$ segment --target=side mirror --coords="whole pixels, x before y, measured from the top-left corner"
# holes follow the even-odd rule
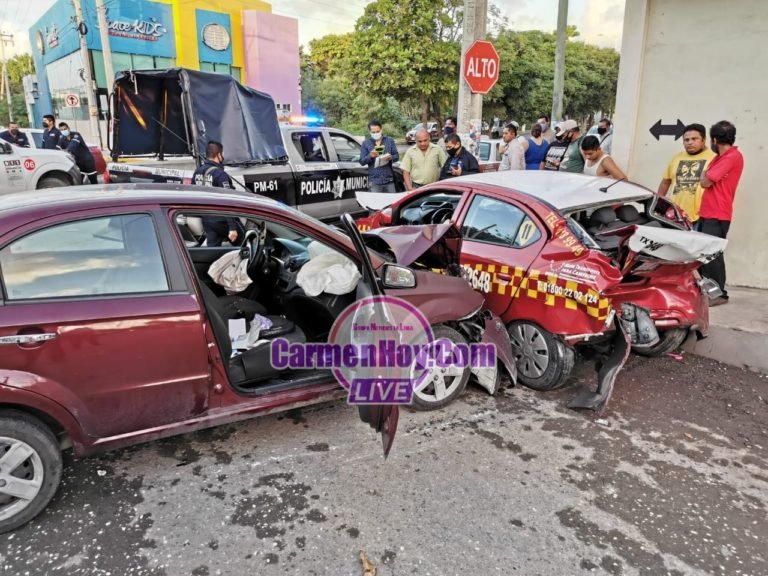
[[[409,268],[397,265],[389,264],[385,264],[383,267],[382,278],[382,284],[384,288],[412,288],[416,287],[416,278],[414,272]]]
[[[0,153],[5,154],[11,154],[12,152],[12,145],[3,141],[0,141]]]

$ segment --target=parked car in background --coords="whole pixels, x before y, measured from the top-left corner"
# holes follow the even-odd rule
[[[461,277],[432,273],[429,268],[454,265],[442,257],[459,236],[453,226],[432,227],[422,236],[410,226],[407,245],[391,242],[395,262],[367,250],[350,216],[344,215],[346,234],[275,201],[243,192],[177,185],[111,185],[94,192],[94,186],[75,187],[68,191],[0,196],[0,354],[0,533],[15,529],[42,512],[56,491],[62,474],[62,450],[72,446],[76,457],[341,397],[347,395],[329,369],[277,369],[271,361],[271,341],[280,338],[290,343],[325,342],[336,318],[351,304],[368,295],[394,295],[419,308],[439,336],[455,342],[494,343],[500,363],[475,375],[491,394],[498,389],[502,367],[515,379],[515,367],[510,341],[499,319],[483,308],[483,299]],[[441,363],[427,368],[425,381],[416,391],[419,408],[439,408],[462,392],[475,368],[446,370]],[[341,294],[303,289],[301,270],[315,258],[331,254],[350,264],[354,272],[349,292]],[[244,237],[239,245],[206,246],[189,223],[204,216],[240,219]],[[250,284],[231,296],[208,275],[213,262],[234,253],[243,260]],[[385,455],[392,446],[399,414],[396,405],[366,405],[359,408],[360,419],[381,433]],[[252,348],[234,344],[228,321],[240,319],[247,330],[258,314],[262,328]]]
[[[478,160],[481,172],[497,171],[501,163],[501,158],[500,147],[503,143],[503,139],[495,138],[490,139],[486,138],[482,138],[475,143],[475,154]]]
[[[427,126],[432,141],[435,142],[441,137],[441,130],[440,125],[436,122],[429,122]],[[406,133],[405,138],[406,143],[410,145],[415,144],[415,136],[416,132],[424,127],[424,123],[419,123]]]
[[[636,184],[585,175],[540,171],[513,171],[470,175],[434,183],[390,200],[391,205],[357,222],[362,230],[394,225],[452,221],[460,228],[463,239],[461,261],[474,288],[485,294],[487,306],[507,323],[518,360],[519,381],[538,390],[562,387],[572,369],[576,347],[587,348],[600,341],[616,311],[628,303],[647,309],[659,337],[655,343],[636,343],[635,352],[658,357],[679,346],[690,332],[705,338],[709,328],[708,301],[714,283],[702,279],[696,269],[723,251],[726,241],[692,231],[690,223],[672,202]]]
[[[97,173],[101,175],[106,171],[106,162],[101,149],[98,145],[89,144],[88,146],[94,158]],[[21,128],[22,132],[26,133],[29,138],[31,148],[35,148],[42,149],[42,142],[44,130],[36,128]]]

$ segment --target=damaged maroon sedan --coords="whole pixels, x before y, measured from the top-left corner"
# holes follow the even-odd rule
[[[80,456],[337,398],[346,394],[329,370],[276,369],[270,361],[270,341],[277,338],[290,342],[325,342],[337,316],[357,299],[370,295],[392,294],[418,307],[439,336],[458,342],[479,342],[496,345],[498,366],[475,372],[468,368],[451,374],[432,374],[415,394],[414,408],[438,408],[459,395],[472,376],[492,394],[498,389],[502,368],[515,380],[516,371],[510,341],[498,318],[483,309],[483,298],[461,278],[435,274],[428,268],[457,265],[440,259],[451,252],[448,228],[425,227],[407,268],[366,249],[350,217],[344,219],[347,235],[272,200],[244,193],[159,185],[150,187],[112,185],[95,192],[91,187],[37,195],[8,195],[0,199],[0,266],[2,285],[0,327],[0,533],[15,529],[41,513],[56,491],[62,474],[62,450],[70,448]],[[346,289],[334,290],[316,275],[301,273],[317,253],[334,254],[353,268]],[[382,435],[385,456],[392,446],[398,419],[397,405],[359,406],[360,418]],[[229,294],[210,276],[211,265],[235,251],[249,279],[243,289]],[[240,245],[207,246],[201,223],[217,217],[240,223],[242,239]],[[259,318],[258,341],[240,349],[231,326],[243,323],[250,330]]]

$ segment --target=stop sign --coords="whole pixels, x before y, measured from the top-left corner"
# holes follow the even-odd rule
[[[474,42],[465,55],[464,59],[463,76],[473,93],[487,94],[498,81],[499,73],[499,56],[491,42],[478,40]]]

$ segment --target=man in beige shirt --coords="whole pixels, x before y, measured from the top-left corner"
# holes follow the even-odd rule
[[[415,136],[416,145],[406,152],[400,165],[403,171],[404,181],[407,190],[413,190],[427,184],[437,181],[440,175],[440,171],[447,158],[446,153],[438,146],[432,143],[429,132],[424,129],[420,129]]]

